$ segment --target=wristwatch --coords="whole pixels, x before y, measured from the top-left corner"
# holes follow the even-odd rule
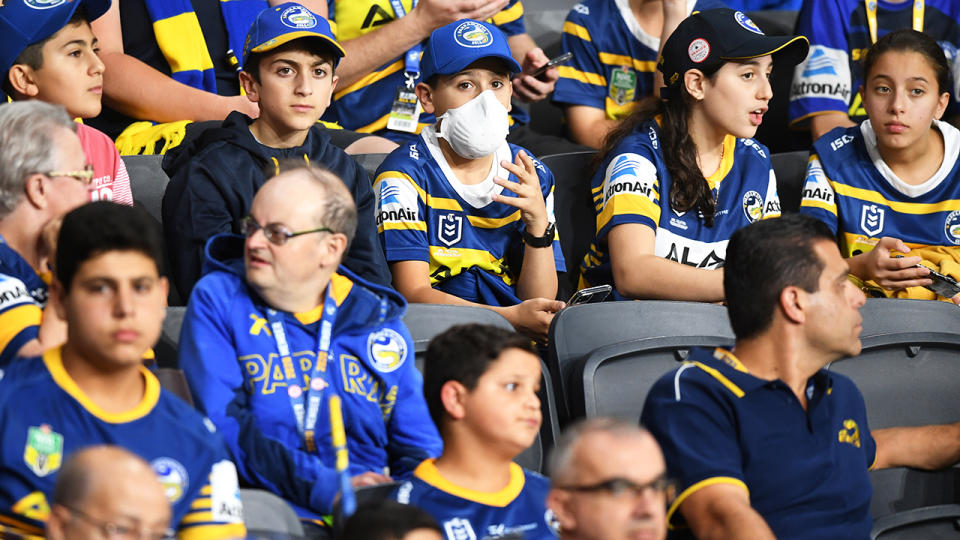
[[[543,235],[539,237],[536,237],[532,235],[525,229],[523,233],[523,239],[524,243],[531,247],[538,248],[542,248],[549,247],[553,242],[555,235],[556,224],[553,222],[549,222],[547,227]]]

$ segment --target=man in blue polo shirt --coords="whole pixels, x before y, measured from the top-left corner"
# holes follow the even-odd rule
[[[731,237],[727,250],[724,284],[731,323],[737,339],[734,350],[698,351],[691,360],[659,380],[648,395],[641,419],[662,445],[670,477],[677,479],[678,495],[667,512],[671,529],[684,521],[698,538],[769,539],[869,538],[872,522],[869,510],[872,488],[867,470],[901,466],[931,469],[946,467],[960,459],[960,424],[869,430],[863,397],[850,379],[822,368],[834,359],[859,354],[863,295],[847,278],[849,268],[836,247],[835,239],[827,227],[802,215],[792,214],[746,226]]]

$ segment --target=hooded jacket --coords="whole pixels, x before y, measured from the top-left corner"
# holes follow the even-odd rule
[[[350,477],[367,471],[382,472],[386,466],[394,478],[406,478],[423,459],[440,454],[442,444],[429,415],[422,391],[422,379],[415,367],[413,342],[401,319],[407,304],[397,292],[366,282],[342,266],[329,282],[337,308],[326,359],[320,359],[321,403],[315,429],[316,448],[311,450],[298,429],[286,375],[278,352],[277,333],[269,321],[268,306],[245,282],[242,254],[243,238],[235,235],[218,235],[209,241],[203,278],[197,283],[189,302],[179,343],[179,359],[198,407],[211,419],[227,443],[243,480],[278,494],[292,504],[303,519],[316,519],[330,512],[338,484],[327,404],[330,395],[340,395],[347,438]],[[303,395],[316,381],[311,377],[317,357],[320,328],[329,321],[329,306],[322,305],[306,314],[278,312]]]
[[[165,155],[163,168],[171,179],[164,193],[162,211],[164,230],[174,281],[181,296],[186,298],[201,275],[205,245],[210,238],[219,233],[239,233],[242,221],[249,211],[254,195],[267,179],[263,171],[272,171],[278,161],[293,158],[326,168],[341,178],[352,194],[357,207],[358,219],[357,231],[343,264],[358,275],[380,285],[390,285],[390,275],[378,240],[375,224],[375,201],[368,175],[352,158],[331,143],[320,127],[311,128],[302,146],[290,148],[275,148],[260,144],[249,130],[252,119],[239,112],[233,112],[218,126],[205,131],[185,147],[176,147]]]

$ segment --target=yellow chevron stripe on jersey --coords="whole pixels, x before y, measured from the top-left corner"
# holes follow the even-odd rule
[[[339,99],[346,95],[355,91],[360,90],[396,72],[404,69],[404,59],[402,58],[383,69],[369,73],[351,85],[334,93],[334,99]]]
[[[432,286],[450,277],[458,275],[465,269],[476,267],[496,276],[508,285],[514,286],[514,279],[503,270],[507,267],[505,259],[496,259],[488,251],[458,247],[452,248],[441,246],[430,245],[430,263],[429,268]],[[450,276],[435,276],[438,270],[449,268]],[[445,259],[454,262],[453,266],[441,264]]]
[[[563,27],[563,32],[570,34],[585,41],[592,41],[589,32],[586,28],[582,26],[569,21],[565,21]]]
[[[929,214],[939,212],[949,212],[960,208],[960,199],[945,200],[937,203],[914,203],[898,201],[890,201],[875,191],[859,188],[829,180],[836,194],[884,205],[897,212],[909,214]]]
[[[39,306],[35,304],[23,304],[7,310],[0,314],[0,350],[5,349],[10,342],[23,330],[31,326],[39,326],[42,319],[42,312]]]
[[[240,538],[246,538],[246,528],[241,522],[240,524],[227,524],[205,525],[185,528],[178,531],[177,540],[222,540]]]
[[[566,78],[576,80],[583,83],[606,87],[607,83],[605,77],[602,75],[594,73],[579,71],[572,67],[562,65],[558,67],[559,76],[562,78]]]
[[[520,219],[521,215],[520,210],[518,210],[511,215],[500,218],[490,218],[468,215],[467,217],[470,223],[474,226],[482,228],[495,229],[499,228],[507,224],[512,223]]]
[[[501,11],[488,20],[492,24],[500,26],[520,19],[524,13],[523,3],[518,1],[517,3],[510,7]]]
[[[606,206],[597,217],[597,231],[602,230],[616,214],[638,214],[650,217],[656,224],[659,220],[660,216],[660,207],[656,202],[645,196],[631,193],[619,193],[609,200]]]
[[[638,60],[626,55],[620,55],[602,52],[598,52],[599,59],[603,64],[619,66],[631,66],[636,70],[642,72],[647,72],[652,73],[656,71],[656,61],[648,61]]]

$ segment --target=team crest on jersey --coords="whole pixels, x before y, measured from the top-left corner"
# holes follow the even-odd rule
[[[62,464],[63,454],[63,436],[53,431],[49,425],[43,424],[39,426],[32,426],[28,428],[27,440],[24,452],[24,460],[29,469],[37,476],[44,477],[58,470]]]
[[[286,9],[281,13],[280,20],[284,25],[294,29],[307,29],[316,27],[317,23],[316,17],[308,10],[301,6],[294,6]]]
[[[438,235],[438,239],[447,246],[451,246],[459,242],[462,238],[463,216],[453,213],[441,213],[438,217],[438,224],[439,228]]]
[[[407,347],[406,342],[398,332],[389,328],[385,328],[369,335],[367,343],[368,356],[374,368],[385,373],[393,372],[403,365],[407,355]]]
[[[746,218],[751,224],[757,221],[762,217],[764,204],[764,200],[757,191],[752,190],[745,193],[742,202],[743,211]]]
[[[457,26],[454,32],[454,39],[459,45],[470,48],[479,48],[486,47],[492,44],[494,39],[492,34],[486,27],[479,23],[474,21],[467,21]]]
[[[884,224],[885,212],[884,208],[874,204],[862,205],[861,217],[861,221],[860,225],[862,230],[869,236],[878,236],[883,229]]]
[[[178,461],[164,456],[153,461],[151,465],[159,480],[170,503],[173,504],[180,500],[186,492],[189,485],[189,477],[185,468]]]
[[[843,428],[838,433],[838,441],[841,443],[846,443],[851,444],[859,448],[861,447],[859,429],[856,422],[850,418],[843,421]]]
[[[67,2],[67,0],[24,0],[24,3],[29,7],[36,9],[49,9],[57,7]],[[2,6],[4,2],[0,2],[0,6]]]
[[[764,35],[761,29],[746,15],[740,11],[735,11],[735,19],[740,26],[752,32],[757,34]]]
[[[445,533],[445,537],[450,539],[465,540],[476,540],[477,537],[469,521],[464,518],[454,518],[443,522],[443,526]]]
[[[960,210],[949,213],[945,221],[944,230],[946,238],[953,244],[960,245]]]

